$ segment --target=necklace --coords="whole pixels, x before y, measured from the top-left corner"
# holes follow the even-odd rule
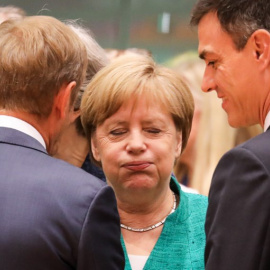
[[[172,209],[168,215],[166,215],[166,217],[164,219],[153,225],[145,228],[134,228],[127,226],[123,224],[120,224],[121,228],[131,231],[136,232],[146,232],[154,229],[159,227],[165,223],[167,217],[175,211],[176,207],[176,196],[174,192],[173,195],[174,200]]]

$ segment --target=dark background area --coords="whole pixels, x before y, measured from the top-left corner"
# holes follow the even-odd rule
[[[74,19],[80,19],[81,23],[90,29],[99,43],[104,48],[115,48],[119,49],[134,48],[144,48],[150,50],[157,62],[163,62],[172,57],[185,51],[197,49],[197,34],[196,29],[191,29],[189,25],[189,19],[192,8],[196,0],[5,0],[0,0],[0,6],[13,5],[18,6],[26,11],[27,15],[47,15],[55,17],[61,20]],[[166,30],[161,30],[165,27],[169,25]],[[169,24],[166,20],[169,16]]]

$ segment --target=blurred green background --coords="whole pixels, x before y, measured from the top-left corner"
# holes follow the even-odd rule
[[[151,51],[154,58],[157,62],[163,62],[185,51],[197,49],[197,34],[196,29],[191,29],[189,25],[189,19],[192,8],[197,0],[5,0],[0,0],[0,6],[13,5],[18,6],[26,11],[27,15],[46,15],[53,16],[61,20],[72,19],[80,19],[83,25],[89,28],[100,45],[104,48],[115,48],[119,49],[134,48],[143,48]]]

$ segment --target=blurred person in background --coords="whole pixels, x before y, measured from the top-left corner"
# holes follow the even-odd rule
[[[176,163],[174,167],[174,172],[179,182],[199,191],[200,194],[208,195],[212,177],[214,171],[218,162],[224,153],[239,144],[259,134],[263,131],[260,125],[255,125],[248,127],[233,129],[228,123],[226,114],[222,109],[219,102],[216,99],[215,93],[211,93],[206,96],[201,90],[201,85],[205,66],[204,61],[198,58],[197,52],[192,51],[188,51],[166,61],[165,65],[173,69],[181,74],[190,88],[194,98],[195,103],[195,107],[191,133],[185,150]]]
[[[25,17],[26,16],[26,12],[22,9],[18,7],[10,5],[8,6],[0,6],[0,24],[5,21],[9,19],[21,19]]]
[[[101,168],[91,162],[89,156],[89,145],[82,126],[80,116],[80,109],[81,99],[86,86],[98,71],[109,63],[109,60],[104,50],[99,45],[92,36],[90,30],[85,28],[74,21],[65,22],[78,36],[85,45],[87,54],[87,62],[86,77],[79,91],[74,104],[73,115],[74,113],[74,120],[69,124],[55,143],[53,152],[53,156],[57,158],[62,159],[74,165],[83,169],[87,172],[92,174],[104,181],[106,181],[105,176]]]
[[[105,50],[107,55],[110,60],[113,60],[121,56],[126,55],[134,55],[140,54],[138,55],[152,56],[151,50],[150,52],[149,50],[142,48],[132,48],[122,49],[106,48]]]
[[[169,270],[182,269],[204,269],[204,255],[205,239],[204,226],[207,203],[207,198],[201,195],[184,192],[172,174],[174,163],[186,146],[191,127],[194,106],[192,96],[188,88],[177,73],[167,68],[155,64],[151,57],[139,55],[119,57],[97,73],[85,90],[81,106],[82,114],[81,118],[91,149],[92,158],[103,170],[106,176],[107,182],[115,191],[121,223],[122,239],[126,262],[125,270],[139,270],[164,269]]]

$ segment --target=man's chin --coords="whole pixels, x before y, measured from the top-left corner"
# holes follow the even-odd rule
[[[228,118],[228,122],[231,127],[236,128],[243,128],[251,126],[255,124],[257,123],[249,123],[244,119],[241,117],[233,116],[229,116],[231,115],[227,114]]]

